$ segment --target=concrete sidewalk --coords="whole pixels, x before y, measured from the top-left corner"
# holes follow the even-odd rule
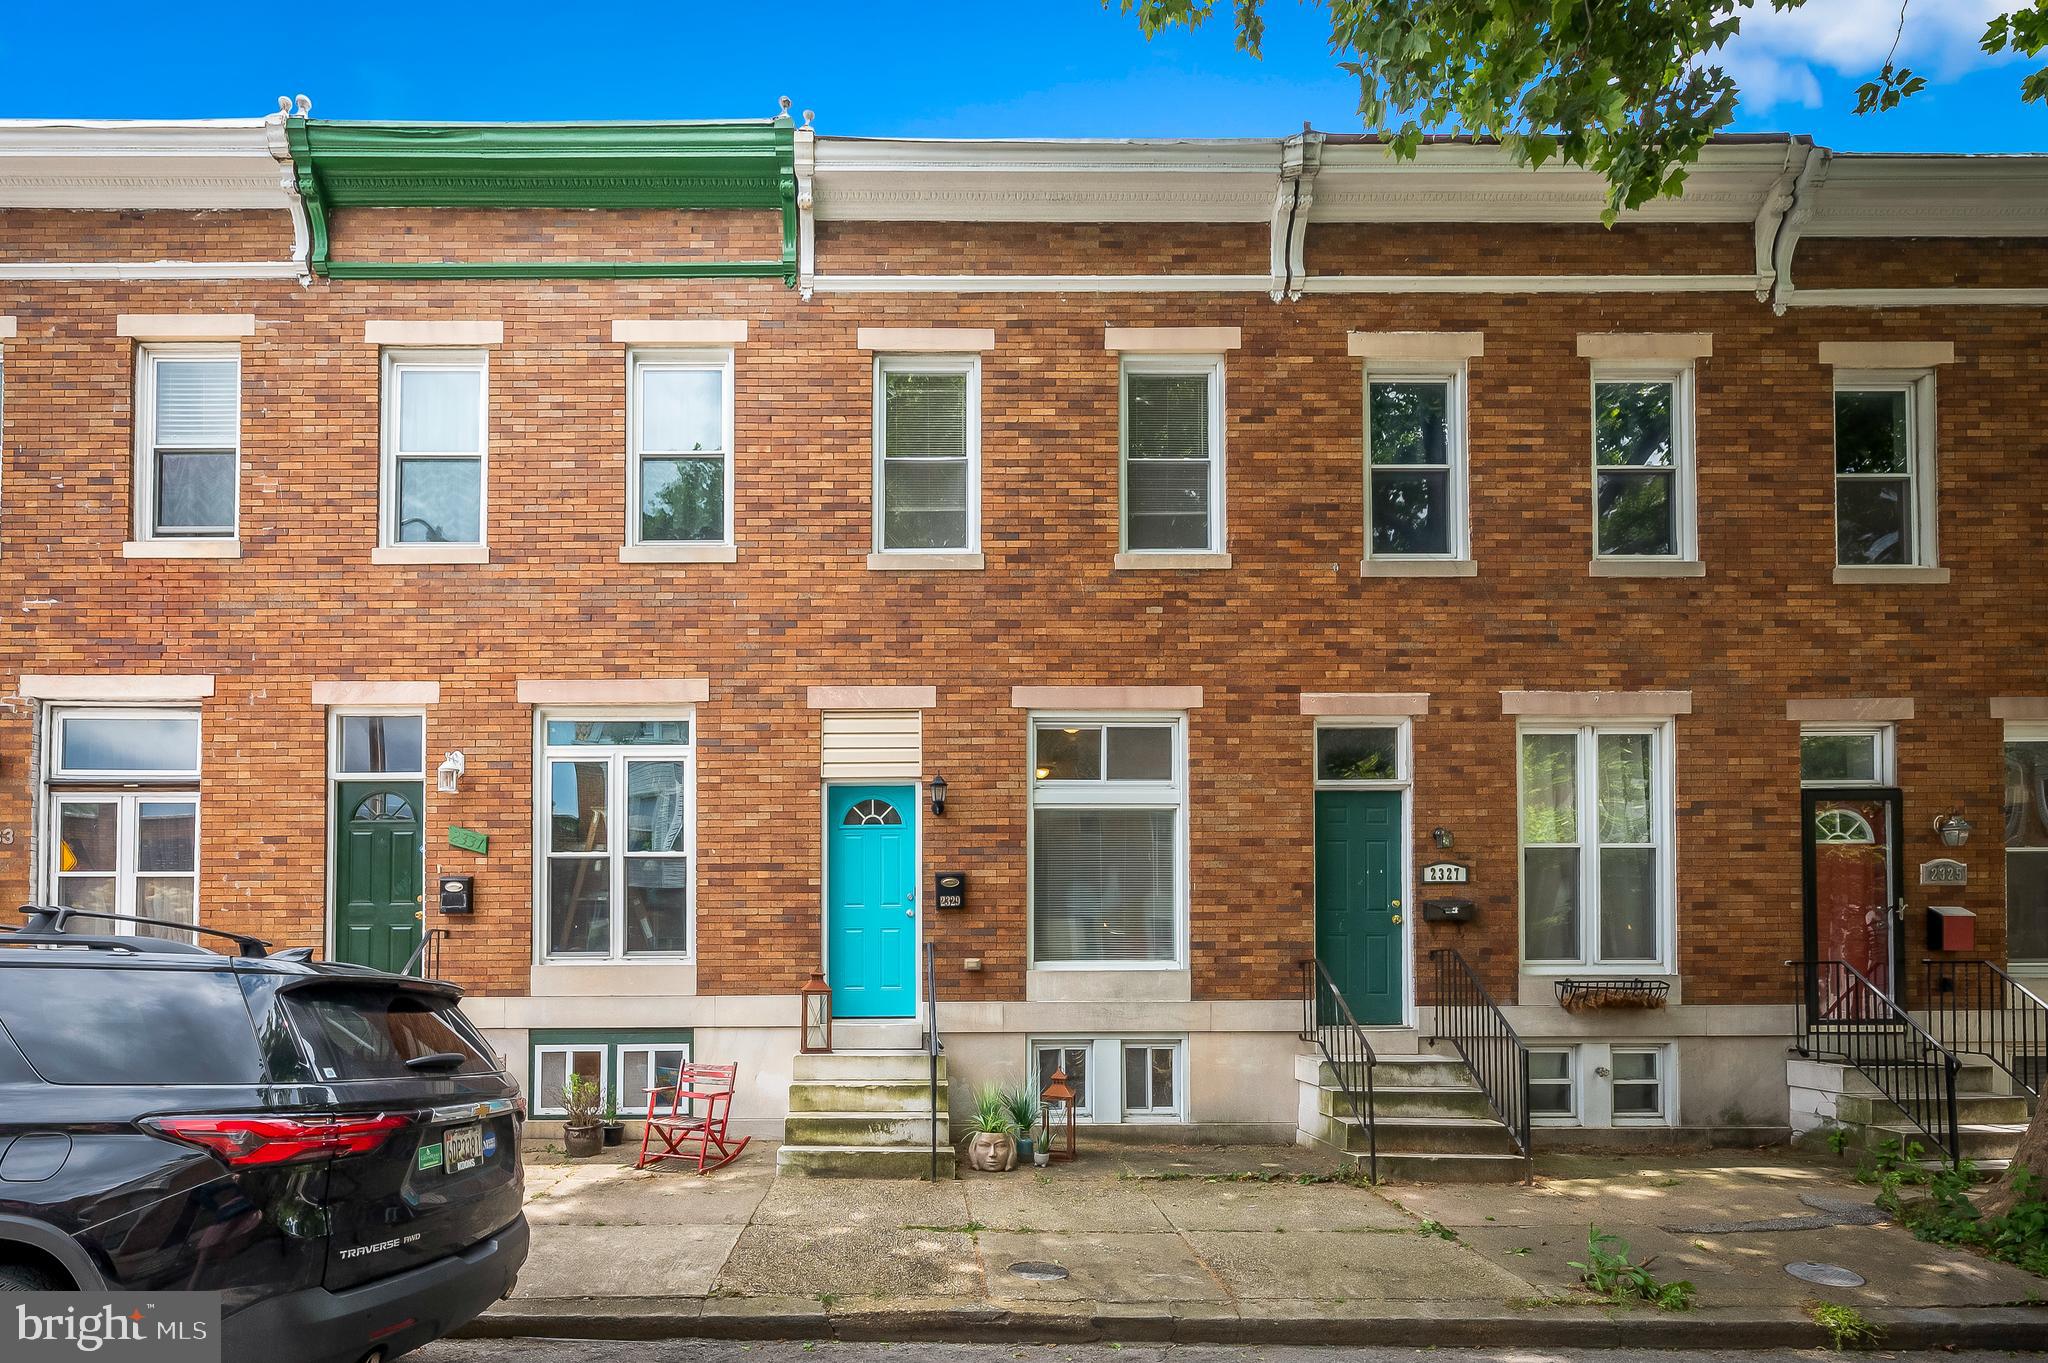
[[[465,1333],[510,1336],[1075,1340],[1688,1347],[1809,1347],[1826,1339],[1806,1311],[1817,1300],[1851,1305],[1883,1330],[1885,1346],[2039,1348],[2048,1343],[2048,1281],[1966,1252],[1922,1244],[1881,1218],[1844,1170],[1779,1154],[1545,1157],[1534,1186],[1399,1186],[1375,1190],[1315,1179],[1329,1167],[1310,1152],[1274,1147],[1104,1149],[1068,1166],[931,1183],[775,1178],[773,1150],[759,1142],[717,1174],[631,1170],[630,1159],[530,1165],[528,1213],[535,1240],[518,1292]],[[1584,1259],[1589,1224],[1621,1236],[1659,1279],[1692,1280],[1699,1304],[1687,1313],[1613,1303],[1585,1291],[1567,1260]],[[1819,1287],[1784,1272],[1800,1260],[1843,1265],[1867,1280],[1860,1288]]]

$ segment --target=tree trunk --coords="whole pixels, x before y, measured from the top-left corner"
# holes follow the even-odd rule
[[[1999,1182],[1979,1200],[1979,1210],[1986,1218],[2010,1212],[2019,1200],[2014,1176],[2023,1168],[2029,1169],[2036,1182],[2031,1196],[2036,1199],[2048,1198],[2048,1098],[2040,1102],[2027,1130],[2023,1135],[2009,1167]]]

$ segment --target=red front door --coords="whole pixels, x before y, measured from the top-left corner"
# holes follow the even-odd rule
[[[1902,899],[1897,852],[1899,793],[1888,789],[1852,790],[1807,790],[1803,801],[1806,884],[1806,941],[1809,960],[1847,965],[1888,997],[1897,998],[1898,909]],[[1848,987],[1847,973],[1824,966],[1821,973],[1820,1017],[1830,1016],[1858,991]],[[1828,988],[1830,975],[1839,976],[1843,989]]]

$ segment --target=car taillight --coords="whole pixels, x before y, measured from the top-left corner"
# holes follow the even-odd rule
[[[392,1132],[411,1124],[404,1115],[382,1114],[366,1117],[178,1116],[147,1119],[143,1124],[168,1137],[208,1150],[232,1167],[266,1166],[310,1159],[366,1153],[380,1147]]]

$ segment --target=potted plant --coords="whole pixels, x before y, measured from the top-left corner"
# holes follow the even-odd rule
[[[966,1149],[969,1167],[978,1171],[999,1172],[1014,1167],[1017,1151],[1010,1115],[1004,1093],[995,1085],[985,1085],[977,1092],[974,1113],[969,1122]]]
[[[1028,1080],[1006,1091],[1004,1097],[1017,1145],[1017,1160],[1021,1163],[1034,1162],[1034,1144],[1033,1135],[1039,1115],[1039,1098]]]
[[[572,1158],[590,1157],[599,1153],[603,1143],[603,1131],[600,1122],[601,1095],[598,1083],[582,1075],[570,1075],[563,1086],[562,1099],[565,1116],[565,1153]]]

